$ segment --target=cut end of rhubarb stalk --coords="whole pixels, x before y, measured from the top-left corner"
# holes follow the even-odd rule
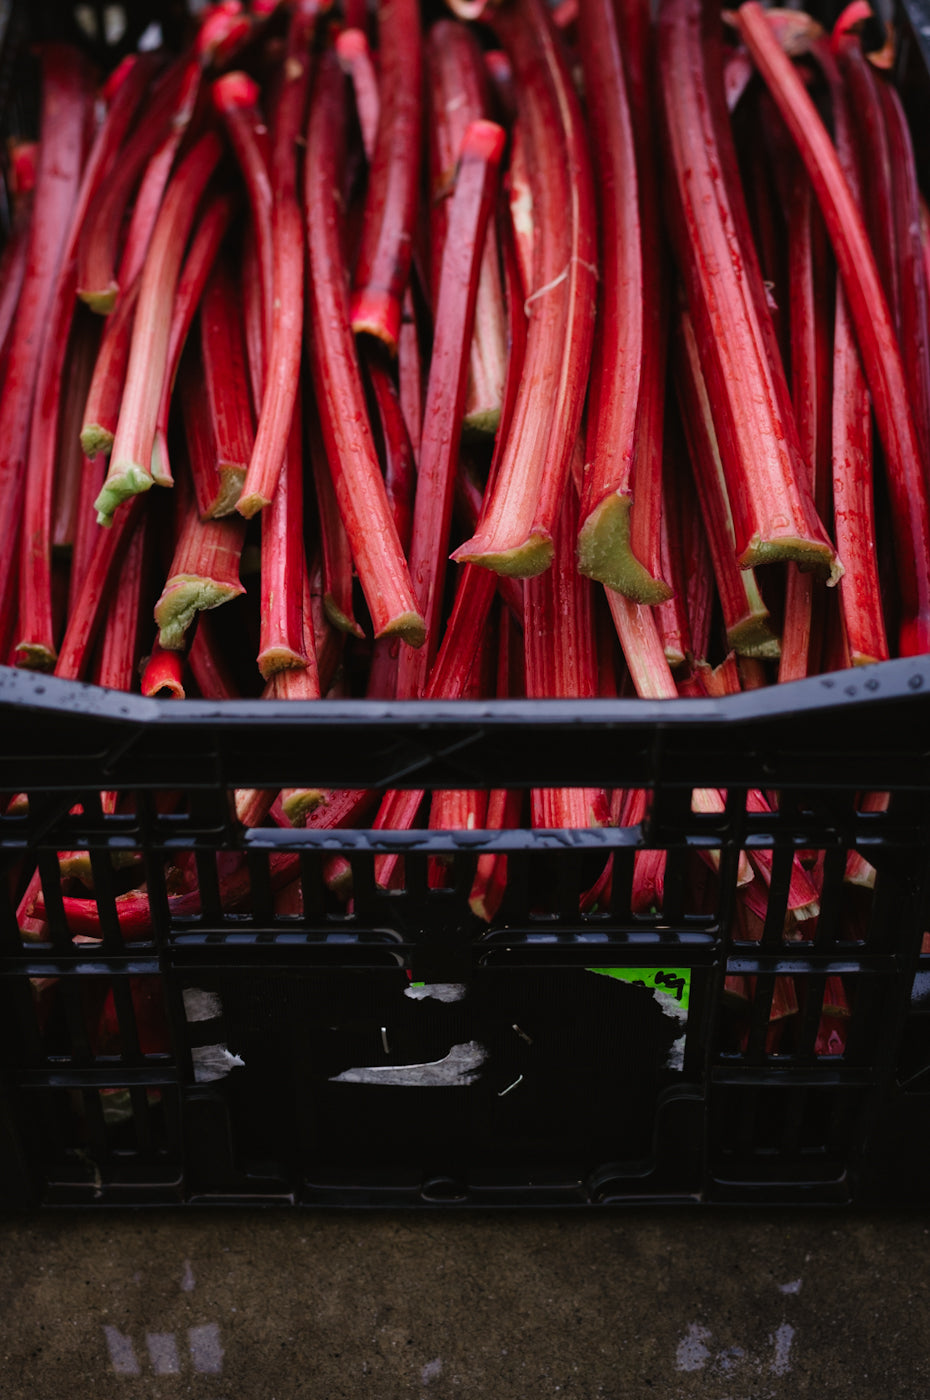
[[[376,639],[387,636],[397,636],[402,640],[415,649],[422,647],[426,639],[426,627],[424,619],[419,613],[412,611],[397,614],[381,631],[376,633]]]
[[[476,408],[463,419],[463,431],[468,434],[483,437],[492,437],[497,431],[500,421],[501,407],[500,404],[492,407]]]
[[[769,629],[766,618],[754,615],[740,621],[727,631],[727,649],[745,657],[750,657],[762,660],[780,658],[781,650],[779,638]]]
[[[288,821],[295,827],[303,825],[309,815],[326,801],[327,795],[325,790],[306,788],[304,789],[290,789],[282,792],[282,809]]]
[[[107,479],[94,504],[97,515],[97,523],[106,526],[111,525],[114,511],[124,501],[135,495],[148,491],[154,483],[151,475],[135,464],[131,464],[123,469],[116,468]]]
[[[168,650],[182,650],[185,644],[185,635],[197,612],[216,608],[245,592],[242,585],[221,584],[201,577],[178,575],[169,580],[154,610],[155,621],[159,628],[159,645]]]
[[[844,878],[845,882],[864,888],[874,889],[876,880],[876,869],[863,858],[859,852],[851,851],[848,856]]]
[[[758,535],[754,535],[738,560],[740,567],[744,569],[775,562],[794,562],[803,570],[810,570],[826,576],[827,586],[835,587],[845,570],[829,544],[819,544],[797,537],[787,537],[764,540]]]
[[[239,514],[246,519],[251,519],[270,504],[270,499],[257,492],[253,492],[246,496],[240,496],[236,502],[235,507]]]
[[[638,603],[655,605],[671,599],[673,590],[664,580],[654,578],[635,556],[630,547],[630,518],[631,498],[614,492],[604,498],[587,517],[578,533],[577,560],[579,572]]]
[[[361,639],[364,638],[364,632],[355,619],[339,607],[332,593],[325,593],[323,599],[324,612],[330,623],[338,630]]]
[[[53,670],[57,659],[55,651],[40,643],[21,642],[16,645],[16,665],[21,668],[49,672]]]
[[[306,669],[307,661],[306,657],[285,646],[272,646],[258,653],[257,659],[258,667],[263,679],[267,682],[274,676],[283,671],[292,670]]]
[[[79,289],[78,296],[91,310],[100,315],[108,315],[114,310],[119,291],[119,286],[114,280],[104,289]]]
[[[246,474],[245,466],[231,466],[221,465],[219,471],[220,487],[215,500],[208,513],[206,518],[218,518],[233,514],[239,505]]]
[[[260,97],[260,90],[257,83],[246,73],[236,70],[224,74],[217,78],[212,85],[211,94],[215,108],[221,112],[238,108],[246,108],[257,107]]]
[[[350,322],[354,333],[371,335],[383,343],[392,355],[396,355],[401,323],[401,305],[398,299],[387,290],[374,287],[365,287],[354,291],[350,305]]]
[[[508,577],[531,578],[543,573],[551,566],[554,554],[553,541],[547,533],[531,534],[523,543],[512,548],[498,551],[488,550],[482,551],[477,540],[468,541],[449,557],[455,562],[476,564]]]
[[[80,437],[83,454],[91,459],[100,454],[109,455],[112,449],[114,438],[113,432],[97,423],[88,423],[83,426]]]

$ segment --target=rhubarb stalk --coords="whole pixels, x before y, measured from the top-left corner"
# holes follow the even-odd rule
[[[265,383],[252,454],[237,509],[248,519],[271,502],[283,463],[299,381],[304,295],[303,233],[297,196],[297,144],[302,133],[310,77],[311,45],[322,6],[320,0],[298,0],[292,13],[282,77],[273,123],[270,171],[273,201],[272,216],[273,246],[273,293],[270,342],[267,348]]]
[[[435,330],[415,496],[409,567],[427,629],[426,644],[416,652],[409,650],[401,657],[397,697],[415,697],[422,693],[430,665],[437,649],[453,498],[454,474],[466,392],[471,334],[477,297],[479,267],[492,210],[496,201],[497,174],[505,143],[504,129],[484,119],[470,124],[463,137],[442,262]]]
[[[672,216],[672,231],[711,401],[734,524],[737,557],[742,567],[785,558],[840,576],[833,549],[804,486],[804,472],[797,431],[736,173],[736,160],[725,106],[718,13],[704,0],[664,0],[659,17],[660,82],[670,175],[667,185]]]
[[[555,521],[565,492],[570,460],[579,429],[593,338],[597,250],[592,172],[581,111],[558,35],[541,0],[521,0],[494,13],[494,25],[513,63],[521,119],[526,133],[535,225],[533,288],[525,303],[529,319],[525,372],[498,472],[486,500],[476,534],[452,555],[457,561],[472,561],[506,574],[528,577],[542,573],[552,562]]]
[[[649,568],[658,566],[661,474],[651,481],[634,479],[633,473],[643,373],[644,325],[644,257],[658,258],[659,249],[643,247],[636,156],[617,17],[612,0],[596,0],[579,8],[578,27],[594,159],[597,167],[601,241],[601,273],[598,322],[592,362],[587,424],[586,454],[578,545],[578,565],[583,573],[643,603],[660,603],[671,596],[668,582]],[[631,513],[635,498],[637,509],[651,513],[654,537],[649,558],[637,559],[631,544]]]
[[[353,331],[380,338],[392,353],[396,350],[401,321],[401,301],[410,271],[419,177],[421,119],[422,51],[417,0],[381,0],[378,9],[380,60],[381,111],[367,188],[361,245],[358,254],[349,315]]]
[[[439,275],[448,227],[448,202],[453,193],[463,137],[470,122],[491,116],[489,82],[480,45],[471,30],[451,20],[441,20],[432,26],[426,44],[429,101],[431,105],[430,138],[430,208],[432,293],[434,306],[439,292]],[[506,319],[495,228],[487,230],[482,256],[469,361],[469,375],[463,423],[466,429],[493,434],[499,421],[506,365]]]
[[[119,504],[131,496],[152,487],[151,462],[159,408],[167,369],[172,306],[183,253],[201,196],[222,155],[221,140],[209,131],[191,149],[172,181],[159,214],[142,275],[123,398],[106,481],[96,503],[99,524],[109,525]]]
[[[886,457],[902,608],[899,641],[902,656],[930,652],[930,522],[925,481],[902,361],[886,300],[861,217],[827,131],[791,60],[783,53],[762,8],[753,0],[748,0],[737,13],[740,32],[793,137],[810,176],[836,256]]]
[[[41,141],[25,274],[12,331],[0,403],[0,487],[4,503],[0,536],[0,610],[5,618],[11,613],[11,584],[17,544],[20,538],[30,429],[40,364],[55,285],[78,192],[91,95],[88,69],[78,52],[64,45],[48,44],[43,51]]]
[[[339,194],[345,137],[346,109],[344,78],[334,54],[325,54],[321,60],[308,128],[304,191],[310,270],[311,348],[322,433],[338,504],[349,538],[376,635],[398,634],[412,645],[423,645],[426,625],[418,609],[390,510],[367,414],[357,355],[348,322],[348,290],[342,251],[342,221]]]

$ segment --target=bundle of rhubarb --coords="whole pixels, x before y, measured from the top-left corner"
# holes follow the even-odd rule
[[[906,122],[870,8],[856,0],[829,36],[807,15],[748,4],[724,13],[710,0],[662,0],[654,23],[648,1],[450,0],[454,16],[408,0],[222,2],[200,10],[185,53],[140,52],[100,82],[77,51],[43,47],[38,143],[12,142],[13,221],[0,268],[0,648],[6,661],[149,696],[423,699],[718,695],[930,649],[930,340],[927,327],[930,230]],[[648,808],[645,792],[587,789],[356,792],[300,787],[235,793],[240,823],[376,829],[637,826]],[[792,857],[785,933],[814,937],[824,854]],[[739,912],[746,938],[761,936],[774,853],[754,849],[738,862]],[[61,853],[66,915],[75,935],[100,932],[87,859]],[[117,906],[123,936],[144,936],[149,911],[140,863],[126,861]],[[629,902],[634,913],[662,908],[665,855],[638,852]],[[506,857],[478,859],[470,905],[491,920],[507,892]],[[170,870],[170,913],[199,911],[194,860]],[[272,858],[281,909],[299,913],[298,856]],[[27,872],[19,922],[34,937],[45,928],[41,881]],[[234,853],[221,881],[224,908],[248,908],[247,868]],[[618,907],[610,861],[578,907]],[[351,899],[350,862],[333,858],[325,880],[341,898]],[[381,887],[404,883],[400,854],[375,862]],[[720,814],[726,793],[698,790],[693,810]],[[868,887],[875,872],[851,853],[847,878]],[[748,792],[749,813],[771,812],[776,793]],[[711,851],[694,868],[714,880],[720,857]],[[101,793],[104,814],[127,799]]]

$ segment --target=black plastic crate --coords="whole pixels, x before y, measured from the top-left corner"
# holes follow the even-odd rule
[[[925,1201],[929,1188],[916,1156],[930,1108],[930,958],[921,955],[930,895],[930,659],[915,659],[717,701],[652,702],[255,705],[149,701],[2,669],[0,749],[5,788],[29,794],[29,815],[0,817],[6,879],[0,921],[3,1094],[0,1160],[7,1203],[291,1201],[318,1204],[563,1204],[620,1201]],[[522,830],[494,833],[241,830],[230,811],[233,788],[296,782],[433,788],[590,783],[651,788],[655,799],[644,826],[569,833]],[[102,942],[75,942],[58,852],[89,852],[104,931]],[[750,936],[733,920],[739,852],[743,849],[774,852],[766,920]],[[824,852],[823,892],[816,927],[786,920],[793,852]],[[480,854],[508,854],[508,896],[490,925],[469,911],[468,894]],[[651,847],[669,853],[663,906],[634,915],[629,898],[633,853]],[[36,857],[45,889],[48,941],[32,943],[16,929],[14,899]],[[146,925],[121,929],[120,860],[144,860],[151,908]],[[164,871],[192,851],[203,902],[196,911],[166,887]],[[304,911],[275,911],[276,862],[295,852]],[[404,853],[404,887],[386,892],[374,882],[374,860],[391,850]],[[340,857],[352,871],[353,903],[326,892],[322,863]],[[727,811],[717,818],[691,814],[694,788],[726,787]],[[842,878],[852,849],[877,869],[874,891],[853,890]],[[584,912],[580,898],[614,857],[612,900]],[[745,791],[759,785],[780,795],[777,814],[746,813]],[[842,1034],[825,1035],[824,1007],[838,981],[843,990]],[[99,783],[133,796],[132,813],[102,814]],[[719,873],[695,884],[692,868],[708,850],[719,851]],[[788,988],[794,1009],[781,1032],[770,1017]],[[864,791],[891,793],[886,812],[863,811]],[[239,851],[244,858],[234,899],[223,881]],[[429,885],[430,860],[447,857],[443,888]],[[171,789],[187,795],[166,814],[157,796]]]
[[[321,1205],[520,1205],[630,1202],[925,1203],[930,1195],[921,1149],[930,1119],[930,956],[921,952],[930,917],[930,657],[714,701],[266,704],[159,703],[0,668],[0,759],[4,791],[28,794],[29,816],[0,816],[0,1199],[7,1205],[273,1202]],[[650,789],[650,814],[641,826],[591,831],[469,833],[241,830],[230,809],[233,789],[301,783],[382,789],[601,785]],[[928,99],[926,44],[930,10],[913,0],[900,10],[902,87],[917,130]],[[87,852],[105,932],[89,943],[65,913],[59,852]],[[773,852],[765,923],[749,938],[734,917],[740,851]],[[822,853],[824,884],[816,930],[785,932],[793,854]],[[472,914],[467,899],[480,855],[507,854],[507,897],[489,925]],[[630,898],[635,853],[649,848],[668,852],[662,906],[634,914]],[[17,900],[36,860],[42,876],[49,936],[34,943],[16,928]],[[143,863],[151,912],[139,928],[122,928],[121,862]],[[302,912],[275,909],[276,866],[283,854],[296,857]],[[114,57],[155,14],[169,33],[180,6],[131,6]],[[179,904],[165,877],[182,854],[196,871],[200,903]],[[843,878],[849,852],[858,851],[877,871],[873,892],[850,890]],[[73,22],[72,6],[30,8],[28,23],[60,36]],[[384,892],[373,875],[383,853],[403,854],[404,887]],[[725,815],[695,816],[691,794],[704,786],[727,791]],[[24,6],[12,6],[0,82],[26,30]],[[351,875],[351,905],[325,885],[324,868],[339,859]],[[746,793],[756,787],[778,795],[777,813],[747,813]],[[614,862],[610,900],[582,906],[609,858]],[[100,787],[130,795],[130,813],[104,814]],[[706,853],[719,851],[719,874],[693,881]],[[844,1002],[838,1030],[824,1009],[839,984]],[[868,792],[891,794],[885,811],[865,810]],[[788,994],[795,1008],[782,1027],[773,1013]],[[234,901],[222,894],[230,867],[240,882]],[[430,884],[437,856],[445,862],[442,888]]]

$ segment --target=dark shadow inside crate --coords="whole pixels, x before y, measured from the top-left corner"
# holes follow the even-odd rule
[[[537,1168],[587,1176],[605,1162],[624,1163],[641,1173],[653,1150],[658,1097],[668,1085],[682,1080],[683,1021],[665,1013],[650,990],[579,968],[544,971],[483,969],[466,986],[416,987],[403,972],[336,972],[294,975],[212,975],[209,985],[221,1004],[227,1049],[245,1063],[229,1072],[212,1092],[226,1104],[235,1170],[243,1178],[282,1175],[309,1182],[363,1169],[368,1178],[403,1172],[418,1180],[433,1176],[465,1181],[473,1171],[532,1174]],[[218,1185],[198,1178],[194,1189],[208,1192]]]

